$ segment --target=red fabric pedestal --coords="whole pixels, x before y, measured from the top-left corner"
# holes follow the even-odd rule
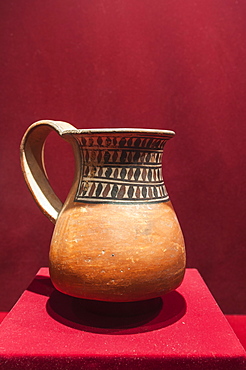
[[[7,316],[8,312],[0,312],[0,324],[6,316]]]
[[[110,304],[106,304],[109,310],[102,315],[96,311],[105,306],[100,303],[93,303],[64,295],[55,290],[49,278],[48,269],[43,268],[2,323],[0,329],[0,369],[110,369],[188,369],[246,369],[246,356],[243,348],[209,291],[196,269],[187,269],[183,284],[176,290],[161,298],[147,302],[143,302],[140,306],[139,314],[134,316],[123,316],[123,305],[119,305],[111,311],[110,316]],[[133,308],[138,308],[138,304],[132,304]]]
[[[241,343],[246,350],[246,315],[226,315],[226,318],[230,324]]]

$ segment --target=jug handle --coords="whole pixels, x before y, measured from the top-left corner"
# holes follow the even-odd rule
[[[25,133],[21,142],[20,151],[21,164],[24,177],[28,187],[34,199],[44,214],[55,224],[63,205],[63,204],[57,196],[49,183],[44,163],[44,146],[46,138],[52,130],[58,133],[61,137],[69,132],[66,131],[77,130],[75,127],[68,123],[60,121],[43,120],[36,122],[29,127]]]

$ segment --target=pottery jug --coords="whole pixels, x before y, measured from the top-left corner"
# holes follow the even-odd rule
[[[58,290],[69,295],[87,299],[117,302],[129,302],[154,298],[165,294],[178,287],[182,281],[185,269],[185,249],[183,235],[163,181],[162,168],[162,154],[165,143],[175,135],[173,131],[145,129],[77,129],[68,123],[57,121],[39,121],[30,126],[23,137],[21,145],[21,161],[23,173],[27,184],[35,200],[44,213],[55,225],[50,247],[49,264],[51,280]],[[56,131],[61,137],[72,145],[75,158],[76,168],[73,184],[64,204],[58,198],[49,184],[43,161],[43,151],[45,139],[52,130]]]

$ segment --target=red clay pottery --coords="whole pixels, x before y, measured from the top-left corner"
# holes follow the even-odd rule
[[[165,143],[174,136],[174,132],[168,131],[141,129],[77,129],[68,123],[55,121],[39,121],[30,126],[24,136],[21,145],[21,158],[22,168],[26,182],[35,200],[46,216],[55,223],[55,227],[50,248],[50,271],[52,282],[59,291],[77,297],[95,300],[118,302],[128,302],[155,298],[171,291],[179,286],[183,279],[185,268],[185,247],[182,233],[163,181],[162,172],[162,154]],[[64,205],[57,197],[49,184],[43,164],[43,148],[46,137],[54,129],[63,139],[71,143],[74,151],[76,166],[74,181]]]

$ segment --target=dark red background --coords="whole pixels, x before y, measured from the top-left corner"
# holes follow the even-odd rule
[[[1,164],[0,277],[1,281],[0,310],[9,310],[41,265],[47,265],[49,243],[54,226],[38,210],[24,183],[19,164],[19,143],[27,127],[36,120],[45,119],[65,120],[79,128],[106,127],[135,127],[173,129],[177,135],[166,145],[164,159],[164,175],[167,187],[181,224],[186,240],[189,267],[197,267],[225,313],[246,313],[245,285],[246,255],[246,174],[245,167],[246,145],[246,44],[246,5],[245,1],[225,0],[187,1],[179,0],[68,0],[9,0],[0,2],[1,50]],[[72,178],[73,161],[70,148],[54,134],[49,138],[46,152],[48,172],[59,195],[64,199]]]

